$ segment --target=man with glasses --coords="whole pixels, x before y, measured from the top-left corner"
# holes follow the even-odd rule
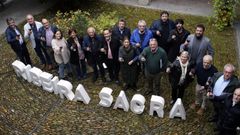
[[[237,76],[234,75],[235,67],[231,64],[226,64],[224,67],[224,68],[223,72],[219,72],[213,75],[212,80],[212,86],[213,92],[212,90],[213,96],[220,96],[226,94],[233,93],[236,88],[239,84]],[[215,115],[210,118],[209,121],[210,122],[216,122],[218,119],[220,115],[220,110],[224,109],[223,108],[223,103],[221,102],[216,101],[212,101],[215,113]]]

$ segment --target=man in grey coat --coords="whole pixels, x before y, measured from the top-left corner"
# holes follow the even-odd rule
[[[196,27],[195,34],[192,34],[188,36],[185,42],[185,43],[182,44],[180,48],[180,51],[184,51],[184,50],[189,52],[190,56],[190,61],[195,63],[196,65],[200,63],[202,63],[203,59],[204,56],[207,55],[207,54],[212,56],[212,58],[214,54],[214,50],[211,45],[209,38],[208,38],[205,36],[204,35],[205,28],[204,25],[200,24],[199,23]]]

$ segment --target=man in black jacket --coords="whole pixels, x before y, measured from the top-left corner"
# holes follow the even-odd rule
[[[221,114],[217,122],[217,126],[218,132],[219,135],[236,135],[236,129],[240,124],[240,88],[236,88],[233,94],[226,94],[219,96],[214,96],[212,95],[214,94],[210,92],[206,95],[209,97],[210,97],[213,96],[213,98],[213,100],[219,102],[223,102],[224,104],[224,106],[222,110],[221,109]]]
[[[105,71],[103,65],[104,59],[104,55],[101,51],[103,48],[102,42],[102,38],[98,35],[96,34],[95,29],[96,28],[90,27],[87,30],[87,35],[84,36],[83,41],[83,46],[86,53],[86,57],[89,65],[93,68],[94,74],[92,80],[94,83],[97,79],[98,77],[98,73],[99,71],[100,69],[100,74],[103,82],[106,82],[105,75]],[[99,67],[99,70],[98,69]]]
[[[153,21],[152,25],[150,26],[150,30],[151,30],[154,37],[155,38],[157,39],[158,43],[158,45],[164,49],[167,54],[168,54],[168,49],[169,49],[167,41],[168,38],[171,30],[173,30],[175,27],[175,25],[173,21],[169,19],[169,13],[166,11],[162,11],[160,15],[160,19]]]
[[[19,29],[15,24],[15,22],[13,18],[7,18],[6,21],[8,25],[7,30],[6,28],[5,34],[7,42],[11,45],[12,50],[16,53],[17,56],[20,60],[22,62],[25,64],[29,64],[32,65],[29,54],[27,47],[22,34],[21,33]]]
[[[120,64],[118,60],[118,57],[119,49],[121,45],[120,41],[112,36],[112,34],[111,30],[107,29],[103,30],[103,37],[104,35],[103,45],[104,49],[100,50],[106,54],[106,63],[109,74],[111,81],[115,81],[118,85],[119,81],[119,76]]]
[[[212,86],[213,91],[212,92],[214,96],[220,96],[226,94],[232,94],[239,84],[237,76],[234,75],[235,67],[231,64],[227,64],[224,66],[224,70],[223,72],[219,72],[213,75],[212,80],[213,81]],[[224,109],[223,108],[223,106],[222,102],[215,101],[211,101],[213,102],[214,112],[215,110],[215,115],[213,117],[209,119],[209,122],[214,122],[218,120],[220,115],[220,110]]]
[[[120,20],[119,18],[118,24],[113,28],[112,33],[113,37],[117,38],[121,43],[123,42],[123,38],[126,37],[128,37],[130,40],[131,34],[131,33],[130,29],[126,27],[126,22],[122,17]]]

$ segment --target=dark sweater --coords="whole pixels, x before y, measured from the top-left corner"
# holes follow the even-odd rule
[[[208,79],[208,77],[212,77],[214,74],[214,73],[218,72],[216,67],[212,65],[209,69],[205,69],[203,68],[203,64],[201,63],[197,65],[196,68],[195,73],[197,77],[197,83],[202,86],[206,86],[205,85]]]

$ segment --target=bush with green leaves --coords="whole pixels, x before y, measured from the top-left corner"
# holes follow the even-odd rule
[[[103,29],[108,28],[110,28],[117,22],[118,18],[116,15],[116,12],[104,13],[101,14],[95,18],[91,18],[91,17],[90,13],[85,11],[78,10],[76,11],[72,11],[63,13],[58,11],[54,20],[54,24],[63,31],[64,36],[66,36],[69,29],[73,28],[77,30],[79,34],[84,35],[86,32],[87,28],[91,26],[95,28],[97,32],[102,33]]]
[[[84,34],[84,33],[86,29],[89,25],[90,20],[91,22],[90,15],[88,12],[83,12],[80,10],[78,10],[74,12],[72,11],[63,13],[58,11],[55,18],[54,24],[63,31],[65,37],[69,29],[73,28],[77,30],[79,34]]]
[[[94,27],[95,28],[97,32],[102,33],[103,29],[107,28],[111,28],[114,24],[115,25],[118,20],[118,17],[116,17],[116,12],[112,12],[108,13],[103,12],[103,13],[98,16],[98,17],[93,19],[90,23],[90,25]]]
[[[214,23],[218,30],[223,31],[225,27],[230,26],[233,24],[234,18],[236,13],[235,11],[235,7],[240,0],[213,0],[214,16],[213,14]]]

